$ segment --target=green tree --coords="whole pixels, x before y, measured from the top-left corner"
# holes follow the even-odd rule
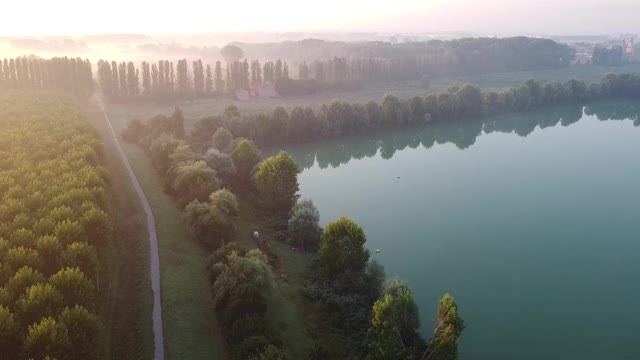
[[[34,269],[41,269],[43,266],[43,262],[39,255],[38,251],[36,250],[19,246],[20,247],[11,248],[8,250],[3,260],[4,264],[10,269],[16,271],[24,266],[28,266]]]
[[[416,359],[419,354],[422,343],[418,331],[420,326],[418,308],[407,285],[398,279],[394,279],[389,283],[382,299],[375,302],[373,306],[373,315],[368,333],[367,343],[370,357],[375,360]]]
[[[484,96],[480,90],[476,87],[469,84],[466,84],[456,92],[456,96],[460,104],[460,111],[463,116],[470,116],[475,117],[483,115],[483,104]]]
[[[219,127],[216,131],[212,137],[212,146],[222,152],[224,152],[231,143],[233,139],[233,135],[230,131],[223,127]]]
[[[25,337],[23,358],[34,359],[44,359],[49,357],[62,359],[67,357],[73,351],[70,347],[70,342],[68,330],[51,317],[46,317],[39,322],[29,326],[26,338]]]
[[[194,238],[205,243],[213,243],[213,239],[216,235],[216,222],[211,211],[209,204],[194,200],[187,205],[183,211],[183,215],[189,234]]]
[[[227,64],[235,62],[242,58],[244,56],[243,52],[241,48],[237,46],[232,44],[228,44],[221,49],[220,52],[221,55],[226,62]]]
[[[94,309],[96,304],[96,290],[93,284],[85,275],[79,268],[64,268],[49,278],[49,283],[63,294],[63,306],[70,307],[77,305],[82,306],[87,309]]]
[[[454,360],[458,358],[458,340],[464,329],[464,322],[458,313],[458,307],[453,297],[446,293],[439,302],[437,319],[434,323],[434,331],[429,346],[425,352],[426,358],[438,360]]]
[[[300,170],[293,159],[285,151],[280,151],[278,154],[265,160],[260,166],[255,176],[256,187],[262,199],[269,207],[282,212],[289,212],[297,200],[297,194],[299,187],[297,176]]]
[[[86,243],[80,242],[76,242],[68,245],[61,255],[61,266],[64,268],[79,268],[83,273],[92,278],[97,277],[98,267],[98,257],[95,248]]]
[[[24,294],[19,299],[16,303],[16,314],[21,323],[25,326],[30,325],[38,321],[44,317],[57,315],[63,306],[63,297],[62,293],[50,284],[37,284],[28,288]]]
[[[76,305],[76,306],[65,308],[60,315],[57,323],[68,331],[69,344],[72,350],[65,355],[71,360],[93,360],[99,358],[101,343],[102,326],[97,316],[89,312],[86,308]]]
[[[151,75],[150,66],[148,62],[142,62],[142,79],[143,95],[148,96],[150,95],[151,91]]]
[[[119,81],[119,93],[122,98],[126,98],[127,97],[132,95],[130,94],[129,93],[129,89],[127,85],[127,66],[125,62],[123,62],[118,65]]]
[[[164,133],[152,141],[149,147],[149,153],[154,166],[162,175],[166,174],[170,167],[171,166],[170,155],[173,154],[178,147],[184,143],[180,140],[176,139],[173,135]]]
[[[192,70],[194,79],[194,86],[195,92],[197,96],[201,96],[204,92],[205,84],[205,77],[203,65],[201,59],[193,62]]]
[[[92,208],[83,212],[80,221],[85,230],[85,234],[91,244],[95,246],[102,247],[107,245],[110,239],[111,231],[110,221],[108,217],[107,213],[97,208]]]
[[[220,179],[224,181],[227,185],[232,184],[237,173],[237,170],[235,165],[229,154],[223,153],[218,150],[214,148],[210,148],[204,155],[204,159],[208,166],[215,170]]]
[[[239,179],[245,186],[249,185],[253,168],[261,161],[261,156],[259,151],[251,141],[244,139],[239,141],[232,153],[232,158],[237,170]]]
[[[118,66],[116,62],[112,60],[111,65],[111,83],[113,87],[112,89],[112,93],[114,97],[117,97],[122,96],[120,90],[119,81],[118,70]]]
[[[39,238],[37,242],[36,248],[43,260],[43,273],[49,276],[59,269],[60,255],[62,252],[62,246],[56,237],[47,235]]]
[[[314,248],[319,244],[321,232],[319,221],[319,212],[316,207],[310,199],[300,199],[292,208],[290,217],[288,221],[288,243],[303,250],[306,248]]]
[[[139,95],[139,77],[138,72],[133,63],[134,62],[128,62],[127,67],[127,84],[128,92],[130,97],[135,97]]]
[[[181,206],[186,206],[190,201],[197,199],[200,201],[206,201],[211,193],[219,189],[220,182],[216,175],[216,171],[208,167],[204,161],[200,160],[195,162],[187,163],[179,167],[176,172],[176,177],[173,186],[174,191],[179,195]]]
[[[319,250],[319,263],[326,278],[333,279],[339,274],[350,271],[353,272],[360,272],[364,270],[370,256],[369,252],[364,246],[366,239],[363,229],[350,219],[343,217],[328,223],[323,232]]]
[[[211,204],[194,200],[185,207],[183,214],[190,235],[196,239],[209,246],[216,246],[231,241],[235,232],[235,227],[234,216],[228,214],[216,206],[212,206]]]
[[[191,164],[197,161],[201,160],[201,157],[192,150],[190,145],[184,143],[179,145],[169,157],[171,162],[171,165],[169,169],[165,178],[166,183],[173,183],[177,176],[179,169],[183,166]]]
[[[391,94],[386,94],[383,100],[382,108],[389,125],[396,126],[402,124],[402,112],[400,100],[396,97]]]
[[[56,225],[54,232],[55,237],[59,240],[61,244],[66,245],[76,242],[87,242],[87,238],[85,230],[81,223],[77,221],[64,220]]]
[[[221,62],[217,60],[215,67],[215,88],[217,93],[219,94],[224,92],[224,82],[222,72]]]
[[[18,323],[9,309],[1,305],[0,306],[0,359],[13,359],[17,358],[19,348],[21,341],[21,334],[20,327]]]
[[[234,252],[229,255],[227,259],[214,265],[215,270],[218,274],[213,285],[214,294],[214,303],[219,307],[225,300],[228,304],[237,301],[252,301],[253,298],[260,298],[273,287],[273,277],[266,257],[259,249],[253,249],[244,256],[241,256]]]
[[[185,137],[186,133],[184,123],[185,119],[182,111],[180,107],[176,106],[173,113],[170,118],[173,125],[173,133],[177,138],[182,139]]]
[[[355,133],[360,133],[368,131],[371,125],[371,120],[368,112],[365,106],[358,104],[354,104],[352,107],[352,128]]]
[[[234,217],[239,215],[239,208],[237,200],[235,195],[230,191],[226,189],[221,189],[214,192],[210,195],[209,199],[210,205],[219,209],[226,215],[230,217]]]
[[[5,285],[5,287],[12,299],[16,299],[25,293],[26,289],[34,285],[44,283],[45,279],[42,273],[36,271],[29,267],[25,266],[19,270],[9,279]]]
[[[206,75],[205,84],[206,92],[207,94],[211,94],[213,90],[213,73],[210,65],[207,64],[206,69]]]

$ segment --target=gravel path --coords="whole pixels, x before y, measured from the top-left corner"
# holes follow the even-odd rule
[[[153,295],[153,311],[152,315],[153,321],[154,343],[154,360],[164,360],[164,342],[162,322],[161,300],[160,293],[160,270],[158,246],[158,242],[156,232],[155,220],[150,206],[138,180],[122,147],[106,112],[102,110],[113,135],[114,141],[129,175],[146,214],[150,248],[150,273]]]

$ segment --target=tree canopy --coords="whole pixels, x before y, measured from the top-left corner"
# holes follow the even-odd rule
[[[0,96],[0,239],[0,357],[41,359],[48,356],[70,360],[98,359],[98,346],[102,341],[101,333],[80,325],[80,319],[71,320],[67,314],[81,311],[94,330],[102,327],[95,313],[97,303],[95,285],[98,266],[97,249],[102,249],[109,244],[112,235],[107,212],[106,173],[102,166],[103,152],[99,137],[83,116],[76,101],[68,96],[43,93],[17,93]]]
[[[350,219],[343,217],[339,219],[328,223],[323,232],[319,250],[319,261],[322,271],[326,274],[328,278],[332,278],[343,272],[350,271],[356,272],[363,271],[369,259],[370,255],[369,251],[364,246],[366,239],[363,229]]]
[[[255,182],[258,192],[267,206],[281,212],[288,213],[296,202],[299,188],[297,177],[299,169],[294,160],[285,151],[281,151],[276,155],[269,158],[260,164],[259,168],[255,176]]]
[[[368,332],[368,352],[372,359],[386,360],[397,359],[413,360],[418,358],[424,344],[418,333],[420,324],[418,308],[407,285],[398,279],[393,279],[387,285],[383,297],[374,304],[371,325]]]
[[[288,222],[288,241],[291,245],[303,249],[313,249],[318,246],[320,239],[321,231],[319,223],[320,217],[319,212],[311,199],[300,199],[293,207]]]

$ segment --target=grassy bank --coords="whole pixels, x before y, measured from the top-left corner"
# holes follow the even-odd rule
[[[109,193],[111,221],[114,232],[113,243],[101,254],[100,265],[100,293],[99,302],[100,314],[105,327],[105,359],[153,359],[153,341],[151,313],[153,304],[149,274],[148,255],[148,239],[143,212],[129,178],[115,147],[111,134],[100,109],[96,108],[87,109],[88,118],[99,132],[104,145],[106,164],[106,169],[110,176]]]
[[[312,307],[300,294],[306,274],[315,255],[292,250],[285,244],[274,239],[267,221],[269,215],[262,212],[256,208],[250,200],[239,197],[240,212],[236,242],[249,248],[256,248],[252,238],[253,231],[258,230],[261,238],[266,239],[271,248],[278,257],[280,263],[278,268],[274,268],[275,286],[269,301],[267,319],[270,325],[283,342],[292,359],[303,359],[312,348],[314,343],[309,331],[315,322]]]
[[[211,305],[211,297],[205,270],[208,256],[197,243],[190,239],[181,218],[181,214],[172,198],[164,193],[162,181],[152,166],[146,154],[140,148],[123,142],[124,148],[139,181],[152,208],[156,222],[161,270],[161,295],[165,344],[165,354],[167,359],[223,359],[222,338],[216,328],[215,315]],[[109,114],[117,133],[121,131],[124,121],[116,115]]]

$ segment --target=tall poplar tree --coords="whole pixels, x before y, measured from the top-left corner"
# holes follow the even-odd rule
[[[125,99],[128,95],[127,78],[127,66],[125,62],[121,62],[118,67],[119,77],[119,82],[120,96]]]
[[[213,89],[213,76],[212,71],[210,65],[207,65],[206,68],[206,79],[205,81],[206,93],[210,95]]]
[[[283,64],[281,60],[279,58],[276,62],[275,67],[275,79],[273,80],[278,81],[283,77]]]
[[[112,86],[113,86],[112,91],[113,97],[119,97],[120,95],[119,82],[118,70],[118,66],[116,62],[114,61],[113,61],[111,62]]]
[[[142,62],[142,79],[143,95],[145,96],[149,96],[151,89],[151,80],[150,67],[148,62]]]
[[[139,93],[139,80],[137,70],[131,60],[127,65],[127,84],[129,97],[136,97]]]
[[[161,60],[158,63],[158,84],[159,89],[164,90],[166,85],[165,78],[165,69],[164,62],[165,61]]]
[[[221,93],[224,91],[224,83],[221,65],[221,61],[216,61],[215,70],[215,86],[216,92]]]

